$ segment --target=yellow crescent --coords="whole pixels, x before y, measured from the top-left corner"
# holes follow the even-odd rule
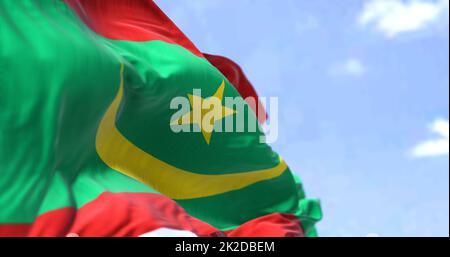
[[[115,98],[102,119],[97,131],[96,138],[96,149],[99,156],[107,166],[137,180],[147,185],[168,197],[176,200],[191,199],[212,196],[243,188],[261,181],[268,180],[279,176],[287,170],[287,165],[281,157],[279,164],[272,168],[268,169],[240,173],[213,175],[198,174],[180,169],[162,161],[137,147],[123,136],[115,125],[117,112],[123,97],[123,79],[124,65],[121,63],[120,74],[120,84],[118,92]]]

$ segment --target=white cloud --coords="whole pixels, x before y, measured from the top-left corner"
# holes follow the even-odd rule
[[[429,140],[421,143],[414,148],[412,152],[413,156],[418,158],[423,157],[429,157],[438,156],[449,155],[449,121],[440,119],[434,122],[430,127],[431,131],[439,136],[439,138]]]
[[[403,33],[423,30],[440,24],[442,22],[446,22],[448,28],[449,6],[449,0],[372,0],[367,2],[362,13],[359,17],[359,23],[364,26],[373,25],[379,31],[389,38],[393,38]]]
[[[362,61],[356,58],[349,58],[343,62],[333,66],[331,70],[331,74],[334,75],[338,75],[342,76],[342,75],[355,77],[359,77],[363,76],[366,72],[366,68]]]

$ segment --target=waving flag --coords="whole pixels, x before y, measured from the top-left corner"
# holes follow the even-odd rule
[[[203,130],[198,133],[174,133],[171,129],[173,110],[169,107],[173,98],[190,96],[191,100],[208,101],[211,96],[221,100],[223,113],[215,122],[222,122],[237,112],[224,104],[223,97],[236,97],[246,104],[244,98],[257,94],[236,64],[223,57],[203,54],[151,0],[26,0],[22,1],[6,0],[0,3],[0,236],[157,236],[180,235],[205,236],[315,236],[314,223],[322,217],[318,200],[305,198],[301,182],[292,174],[284,160],[266,144],[259,142],[261,132],[223,133]],[[194,89],[201,89],[203,97],[190,95]],[[251,115],[264,110],[253,104]],[[199,120],[188,119],[188,126]]]

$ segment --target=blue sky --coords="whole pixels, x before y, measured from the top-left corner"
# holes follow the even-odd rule
[[[308,196],[321,198],[324,212],[324,219],[318,226],[321,236],[365,236],[369,234],[384,236],[449,236],[449,157],[448,153],[449,87],[449,15],[448,0],[343,0],[339,1],[321,0],[183,0],[171,1],[157,0],[159,5],[203,52],[227,56],[240,63],[261,96],[279,96],[279,139],[273,146],[288,162],[292,170],[300,175],[306,187]]]

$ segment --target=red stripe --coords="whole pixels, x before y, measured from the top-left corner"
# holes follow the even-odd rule
[[[76,208],[67,207],[48,212],[38,217],[33,224],[27,236],[35,237],[39,236],[44,237],[52,237],[65,236],[70,228],[76,217]]]
[[[304,233],[299,220],[295,215],[275,213],[270,215],[264,216],[250,221],[242,225],[238,228],[232,231],[226,232],[227,236],[234,237],[304,237]]]
[[[64,237],[69,234],[73,234],[84,237],[136,237],[160,228],[167,228],[190,231],[199,236],[215,236],[224,234],[208,224],[190,216],[175,202],[161,195],[145,193],[103,193],[96,199],[86,204],[77,211],[73,208],[64,208],[48,212],[38,217],[33,224],[22,224],[0,225],[0,236]]]
[[[193,44],[181,31],[160,9],[152,0],[64,0],[80,17],[90,28],[98,34],[110,39],[142,42],[143,41],[160,40],[169,43],[180,45],[198,56],[203,57],[202,53]]]
[[[204,54],[205,58],[223,74],[235,87],[244,99],[251,97],[254,99],[254,102],[247,101],[251,107],[258,116],[259,122],[262,124],[266,121],[267,115],[263,105],[258,99],[258,95],[256,91],[250,82],[245,75],[243,71],[240,66],[231,60],[225,57],[212,55],[208,54]],[[258,115],[258,110],[261,114]]]
[[[175,202],[161,195],[145,193],[104,193],[98,198],[82,207],[78,212],[74,223],[70,229],[69,233],[75,233],[81,236],[116,236],[120,237],[127,236],[135,237],[160,228],[167,228],[190,231],[199,236],[209,236],[219,231],[218,230],[204,222],[190,216]]]
[[[94,237],[102,236],[111,237],[135,237],[162,228],[190,231],[199,236],[226,236],[222,232],[210,225],[191,216],[175,202],[161,195],[146,193],[103,193],[99,197],[80,208],[77,212],[72,208],[64,208],[48,212],[38,217],[33,224],[18,224],[0,225],[0,236],[39,236],[44,237],[65,236],[69,234],[75,234],[83,237],[87,236]],[[271,214],[248,222],[233,231],[227,231],[227,235],[233,237],[266,237],[303,236],[302,228],[296,216],[284,214]]]
[[[29,230],[30,230],[31,226],[30,224],[0,224],[0,237],[22,237],[27,235]]]

